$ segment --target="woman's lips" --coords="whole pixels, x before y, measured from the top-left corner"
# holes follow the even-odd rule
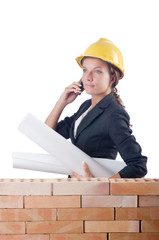
[[[94,85],[88,84],[86,84],[85,87],[92,88],[94,87]]]

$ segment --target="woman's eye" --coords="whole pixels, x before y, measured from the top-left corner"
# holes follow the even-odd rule
[[[85,69],[83,69],[84,74],[87,70]]]
[[[103,73],[99,70],[96,70],[97,75],[98,74]]]

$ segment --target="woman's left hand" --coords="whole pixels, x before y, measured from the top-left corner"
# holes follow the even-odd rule
[[[84,176],[77,174],[76,172],[72,171],[72,173],[71,177],[73,178],[77,177],[75,178],[79,177],[78,178],[88,177],[93,178],[94,177],[91,173],[87,164],[87,163],[84,162],[83,165],[84,172]]]

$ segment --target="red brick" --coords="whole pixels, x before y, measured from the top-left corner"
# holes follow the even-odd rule
[[[110,179],[110,194],[115,195],[159,195],[159,179]]]
[[[0,196],[0,208],[23,208],[23,197],[21,196]]]
[[[154,219],[159,219],[159,208],[154,208],[156,207],[150,208],[150,207],[148,208],[116,208],[116,219],[119,220],[136,220],[149,219],[147,220]]]
[[[137,207],[137,196],[82,196],[82,207]]]
[[[114,208],[77,208],[73,209],[58,209],[58,220],[93,220],[114,220]]]
[[[106,232],[139,232],[139,221],[85,221],[85,232],[101,232],[99,233]]]
[[[83,222],[81,221],[46,221],[44,222],[27,222],[27,233],[82,233],[83,231]]]
[[[26,196],[25,199],[25,208],[73,208],[80,207],[80,196]]]
[[[56,220],[56,209],[0,209],[0,221],[29,221],[52,220]]]
[[[42,183],[30,182],[0,182],[0,195],[51,195],[51,183],[46,183],[40,182]]]
[[[139,196],[139,206],[142,207],[159,207],[159,195],[157,196]]]
[[[110,233],[109,236],[109,240],[159,240],[159,233]]]
[[[106,179],[103,180],[90,181],[86,181],[80,180],[79,181],[55,182],[53,184],[53,195],[108,195],[109,193],[109,181]]]
[[[83,234],[56,234],[50,235],[50,240],[107,240],[107,234],[103,233],[98,234],[94,233],[93,234],[89,233],[85,233]]]
[[[141,220],[141,232],[150,232],[148,233],[153,232],[159,232],[159,220],[157,221],[158,220],[153,220],[147,221],[143,220],[142,222]]]
[[[49,240],[49,235],[40,235],[38,234],[34,235],[30,234],[27,234],[23,235],[2,235],[0,236],[0,240]]]
[[[25,223],[23,222],[0,222],[0,234],[24,234],[25,232]]]

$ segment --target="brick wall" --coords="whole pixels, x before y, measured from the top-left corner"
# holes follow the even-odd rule
[[[76,179],[0,179],[0,240],[159,240],[159,179],[114,179],[98,178]]]

